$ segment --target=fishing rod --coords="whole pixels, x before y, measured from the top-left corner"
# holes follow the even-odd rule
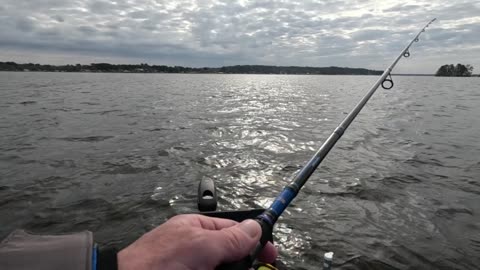
[[[421,34],[432,23],[437,19],[434,18],[424,26],[387,69],[383,73],[380,77],[366,94],[326,140],[319,149],[307,163],[294,177],[293,181],[285,187],[274,201],[271,206],[267,209],[255,219],[260,225],[262,229],[262,235],[260,240],[250,255],[239,261],[232,263],[219,266],[216,270],[224,270],[228,269],[237,270],[246,270],[250,268],[257,257],[264,247],[268,240],[268,236],[271,235],[272,230],[275,223],[290,203],[297,195],[306,182],[344,133],[380,85],[385,89],[391,89],[394,84],[391,76],[391,72],[401,58],[410,56],[409,49],[414,42],[418,42]]]

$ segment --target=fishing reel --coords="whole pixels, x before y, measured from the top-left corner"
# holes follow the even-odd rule
[[[217,202],[217,192],[215,183],[212,179],[205,178],[200,181],[198,188],[197,202],[200,214],[211,217],[228,219],[241,222],[247,219],[255,219],[266,210],[262,208],[245,210],[227,211],[216,211],[218,203]],[[253,269],[258,270],[277,270],[287,268],[280,262],[276,262],[274,265],[258,262],[253,265]],[[273,243],[273,239],[272,230],[266,230],[264,241],[269,241]],[[216,269],[230,269],[228,265]]]
[[[198,194],[197,198],[198,208],[200,214],[211,217],[230,219],[235,221],[240,222],[247,219],[254,219],[263,213],[266,210],[262,208],[245,210],[227,211],[216,211],[217,207],[217,192],[216,188],[215,183],[212,179],[205,178],[200,181],[198,188]],[[271,232],[266,236],[267,240],[273,243],[273,237]]]

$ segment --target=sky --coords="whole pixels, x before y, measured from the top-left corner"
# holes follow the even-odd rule
[[[163,1],[155,0],[0,0],[0,61],[15,61],[20,63],[67,64],[103,62],[136,64],[142,63],[199,67],[217,67],[229,65],[256,64],[271,65],[360,67],[382,70],[388,66],[419,30],[432,18],[438,18],[411,48],[411,57],[400,62],[395,71],[401,73],[434,73],[440,65],[454,63],[472,64],[475,68],[474,73],[480,73],[480,0],[434,0],[396,1],[340,0],[336,1],[286,0],[235,1],[231,0]]]

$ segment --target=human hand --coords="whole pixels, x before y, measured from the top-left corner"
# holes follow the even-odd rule
[[[160,226],[145,234],[136,241],[118,253],[118,270],[149,270],[158,269],[193,270],[214,270],[219,264],[240,260],[249,254],[259,241],[261,234],[261,226],[253,220],[247,220],[240,223],[230,220],[191,214],[192,215],[179,215],[172,218]],[[270,263],[274,261],[277,255],[277,250],[269,241],[260,255],[260,261]]]

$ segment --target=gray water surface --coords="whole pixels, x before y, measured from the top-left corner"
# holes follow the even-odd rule
[[[215,178],[220,196],[220,210],[266,207],[341,121],[378,77],[372,76],[214,75],[16,73],[0,72],[0,238],[17,227],[40,233],[61,233],[88,229],[94,232],[96,240],[104,245],[122,247],[175,214],[196,212],[196,186],[202,178]],[[281,252],[280,259],[292,269],[320,269],[324,251],[335,251],[334,267],[341,269],[479,269],[480,259],[480,78],[396,77],[392,91],[379,90],[281,218],[273,233]]]

